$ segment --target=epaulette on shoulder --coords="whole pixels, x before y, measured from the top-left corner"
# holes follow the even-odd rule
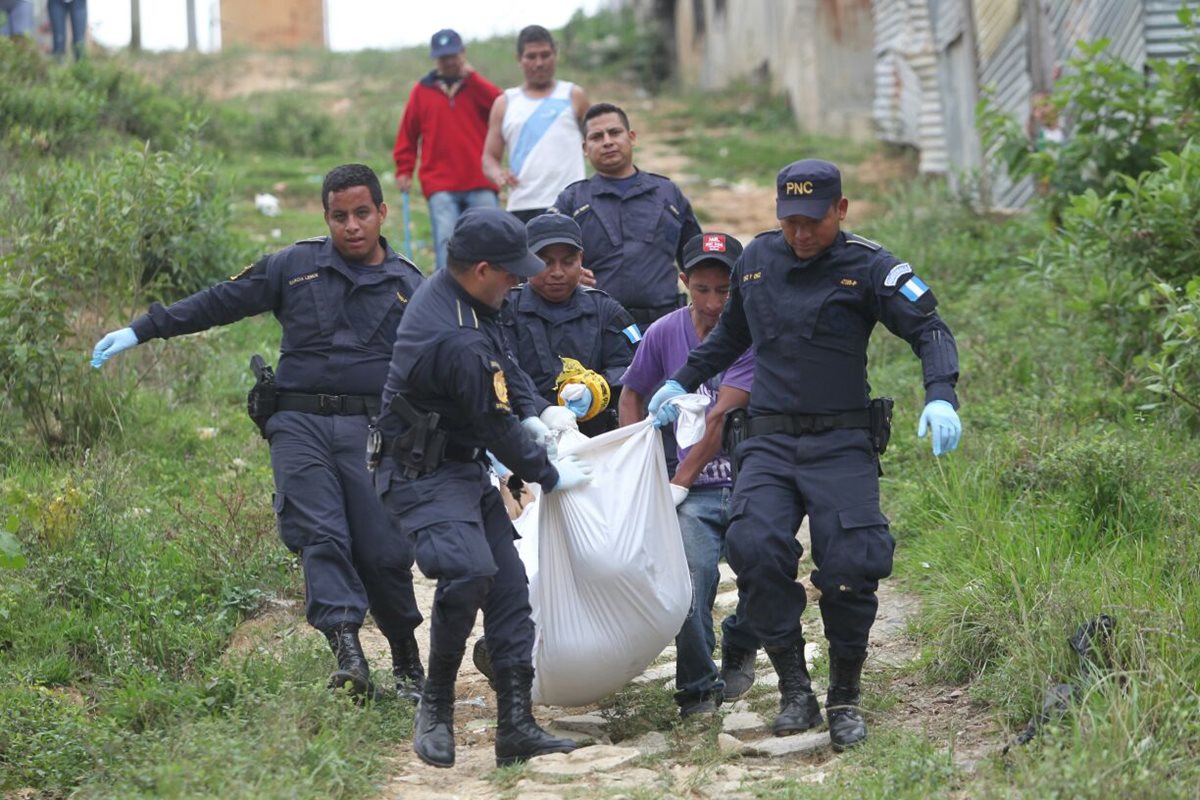
[[[848,234],[846,241],[850,244],[854,244],[865,247],[873,251],[877,251],[882,249],[882,245],[878,243],[857,234]]]
[[[760,232],[753,237],[755,239],[775,233],[779,232],[779,228],[774,228],[766,230]]]
[[[295,241],[295,244],[324,244],[328,238],[327,236],[315,236]]]

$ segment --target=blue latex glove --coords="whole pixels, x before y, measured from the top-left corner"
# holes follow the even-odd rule
[[[127,327],[106,334],[95,346],[90,365],[98,369],[106,360],[119,353],[138,345],[139,341],[132,328]]]
[[[683,395],[687,393],[681,385],[675,380],[668,380],[652,397],[648,405],[648,412],[653,418],[653,427],[663,427],[672,423],[678,418],[680,411],[679,406],[666,402],[672,399]]]
[[[503,480],[513,473],[512,471],[499,461],[493,453],[489,449],[486,453],[491,464],[494,472],[499,479]]]
[[[572,383],[565,386],[562,393],[564,398],[571,397],[564,402],[564,407],[570,411],[578,418],[584,417],[591,408],[593,397],[591,391],[584,384]]]
[[[920,418],[917,435],[923,438],[928,428],[931,435],[932,453],[936,456],[953,451],[959,443],[962,428],[959,417],[951,404],[943,400],[934,400],[927,404]]]
[[[553,461],[553,463],[559,474],[559,479],[551,491],[563,491],[573,489],[588,484],[592,479],[592,470],[590,466],[573,455],[566,455]]]

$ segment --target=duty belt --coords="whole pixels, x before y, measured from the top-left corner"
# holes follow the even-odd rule
[[[341,415],[345,416],[366,415],[371,417],[378,416],[380,409],[379,397],[354,395],[311,394],[280,391],[276,396],[276,411],[296,411],[324,415]]]
[[[473,447],[467,447],[447,441],[441,454],[441,461],[453,461],[467,463],[477,461],[484,453],[483,448]],[[383,447],[382,452],[397,461],[401,460],[396,452],[398,441],[393,437],[383,437],[382,442]]]
[[[870,429],[870,415],[867,409],[826,415],[770,415],[750,417],[746,422],[747,436],[757,436],[775,434],[785,434],[795,436],[816,434],[838,429]]]

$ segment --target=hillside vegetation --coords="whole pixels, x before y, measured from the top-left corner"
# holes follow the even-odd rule
[[[62,67],[6,39],[0,41],[0,685],[0,797],[360,797],[374,794],[388,773],[388,753],[411,736],[411,708],[391,698],[362,709],[322,688],[329,653],[282,625],[267,649],[234,637],[247,623],[265,625],[303,594],[298,565],[275,535],[267,451],[244,412],[249,354],[278,352],[278,328],[266,317],[130,352],[96,372],[87,365],[93,341],[157,300],[169,301],[238,271],[258,254],[323,231],[318,194],[323,173],[342,161],[361,160],[389,177],[391,142],[408,88],[429,65],[422,49],[391,53],[111,57]],[[924,599],[914,636],[923,653],[915,681],[957,685],[1013,735],[1039,710],[1049,685],[1070,682],[1077,692],[1029,744],[965,767],[953,760],[954,740],[902,729],[889,715],[905,692],[877,675],[865,682],[876,734],[821,785],[794,781],[783,766],[776,781],[746,789],[756,797],[1196,797],[1200,791],[1200,310],[1200,75],[1159,65],[1149,86],[1098,50],[1074,67],[1053,100],[1077,125],[1061,151],[1031,155],[1013,121],[985,112],[983,119],[1016,170],[1044,183],[1044,202],[1022,215],[996,219],[932,179],[872,197],[882,213],[858,230],[910,261],[936,293],[961,352],[964,437],[960,451],[935,461],[914,434],[922,400],[919,365],[904,343],[878,330],[871,356],[872,387],[897,399],[897,418],[882,493],[898,539],[896,580]],[[670,126],[707,178],[720,158],[727,177],[769,183],[780,164],[747,163],[738,141],[769,159],[827,155],[838,144],[792,131],[783,102],[746,87],[700,98],[662,86],[671,104],[645,103],[629,88],[659,54],[618,15],[572,21],[562,73],[587,85],[592,96],[636,106],[641,127]],[[470,59],[501,85],[518,81],[509,40],[472,44]],[[1105,613],[1116,622],[1085,669],[1067,639],[1080,625]],[[716,107],[734,110],[720,150],[705,148],[702,118]],[[423,201],[412,207],[418,258],[430,262]],[[273,219],[254,211],[253,193],[277,193],[285,211]],[[404,236],[389,179],[383,185],[393,208],[384,233],[396,245]],[[866,159],[874,150],[841,145],[837,159]],[[723,209],[700,207],[702,218],[719,224]],[[511,775],[498,770],[496,786],[510,792]],[[722,759],[710,746],[703,764]]]

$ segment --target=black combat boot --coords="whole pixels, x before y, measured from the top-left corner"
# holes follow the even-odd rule
[[[378,699],[378,694],[370,679],[369,665],[363,652],[358,636],[359,624],[344,622],[336,624],[324,633],[339,665],[329,678],[329,687],[333,689],[345,689],[353,696],[357,698]]]
[[[780,701],[780,712],[773,722],[773,733],[777,736],[785,736],[809,730],[823,723],[817,698],[813,692],[804,657],[804,640],[800,638],[790,645],[780,648],[766,648],[779,679]]]
[[[720,671],[721,678],[724,682],[723,699],[728,702],[739,698],[748,692],[755,680],[755,665],[757,650],[745,650],[723,642],[722,647],[722,663]]]
[[[569,753],[578,747],[572,740],[553,737],[537,725],[532,714],[531,689],[534,671],[531,665],[520,665],[495,671],[498,712],[498,723],[495,736],[496,765],[500,767],[523,761],[536,756],[552,753]]]
[[[424,682],[414,726],[414,751],[424,762],[436,767],[452,767],[455,762],[455,746],[453,724],[456,678],[465,650],[443,655],[431,650],[429,658],[429,670]]]
[[[397,695],[402,699],[408,700],[415,704],[419,702],[424,683],[425,675],[420,657],[419,646],[414,636],[410,633],[406,638],[391,643],[393,673],[396,683]]]
[[[865,655],[850,658],[836,657],[830,654],[830,682],[826,700],[826,709],[829,719],[830,739],[834,751],[841,752],[862,742],[867,738],[867,728],[860,712],[861,691],[860,682]]]
[[[487,648],[485,639],[481,637],[475,641],[473,648],[473,663],[476,668],[488,681],[490,687],[495,691],[496,689],[495,679],[488,649]]]

